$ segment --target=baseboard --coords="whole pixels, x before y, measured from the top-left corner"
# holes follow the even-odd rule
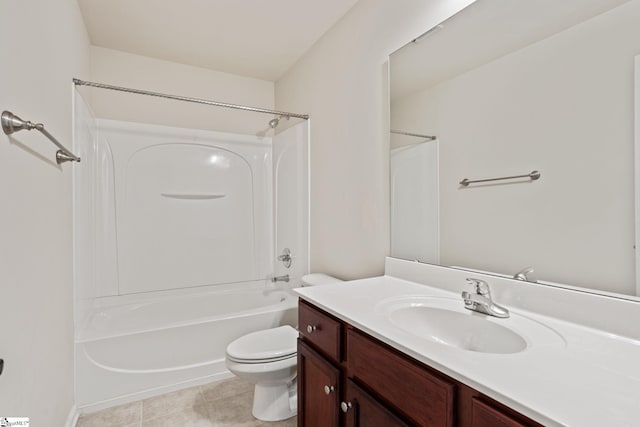
[[[108,408],[160,395],[179,390],[222,380],[233,377],[233,374],[226,370],[225,371],[211,375],[166,386],[159,387],[118,397],[113,399],[98,402],[81,406],[76,412],[83,414],[91,413]],[[74,427],[72,425],[68,427]]]
[[[64,427],[75,427],[78,419],[79,417],[79,413],[78,409],[75,404],[70,408],[70,410],[67,419],[67,420],[64,425]]]

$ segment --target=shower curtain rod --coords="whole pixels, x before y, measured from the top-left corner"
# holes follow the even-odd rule
[[[309,120],[309,115],[279,111],[247,106],[200,99],[166,94],[122,87],[86,81],[74,78],[73,83],[77,86],[86,86],[112,90],[130,93],[157,97],[201,104],[228,108],[282,116],[300,118],[305,120]]]
[[[415,137],[424,138],[430,141],[437,139],[437,137],[435,136],[426,135],[408,132],[397,130],[392,130],[394,129],[390,130],[390,133],[395,134],[410,136]]]

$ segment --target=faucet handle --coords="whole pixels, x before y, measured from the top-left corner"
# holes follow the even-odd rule
[[[470,284],[474,286],[475,292],[479,295],[486,296],[490,296],[490,289],[488,283],[482,280],[478,279],[471,278],[467,278],[466,281]]]
[[[286,268],[290,268],[291,266],[293,257],[290,249],[288,248],[284,248],[281,255],[280,255],[276,258],[283,263],[283,264]]]

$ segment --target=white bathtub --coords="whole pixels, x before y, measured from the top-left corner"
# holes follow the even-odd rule
[[[151,301],[140,301],[97,309],[87,317],[86,325],[76,342],[76,397],[79,408],[90,411],[229,376],[224,363],[226,345],[238,337],[250,332],[287,324],[295,326],[297,322],[297,297],[283,290],[267,289],[264,283],[234,284],[234,290],[200,292],[196,294],[157,298]]]

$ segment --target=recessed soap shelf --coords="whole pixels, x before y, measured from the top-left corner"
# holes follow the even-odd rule
[[[174,199],[185,200],[208,200],[222,198],[226,196],[225,194],[200,194],[178,193],[160,193],[162,197]]]

